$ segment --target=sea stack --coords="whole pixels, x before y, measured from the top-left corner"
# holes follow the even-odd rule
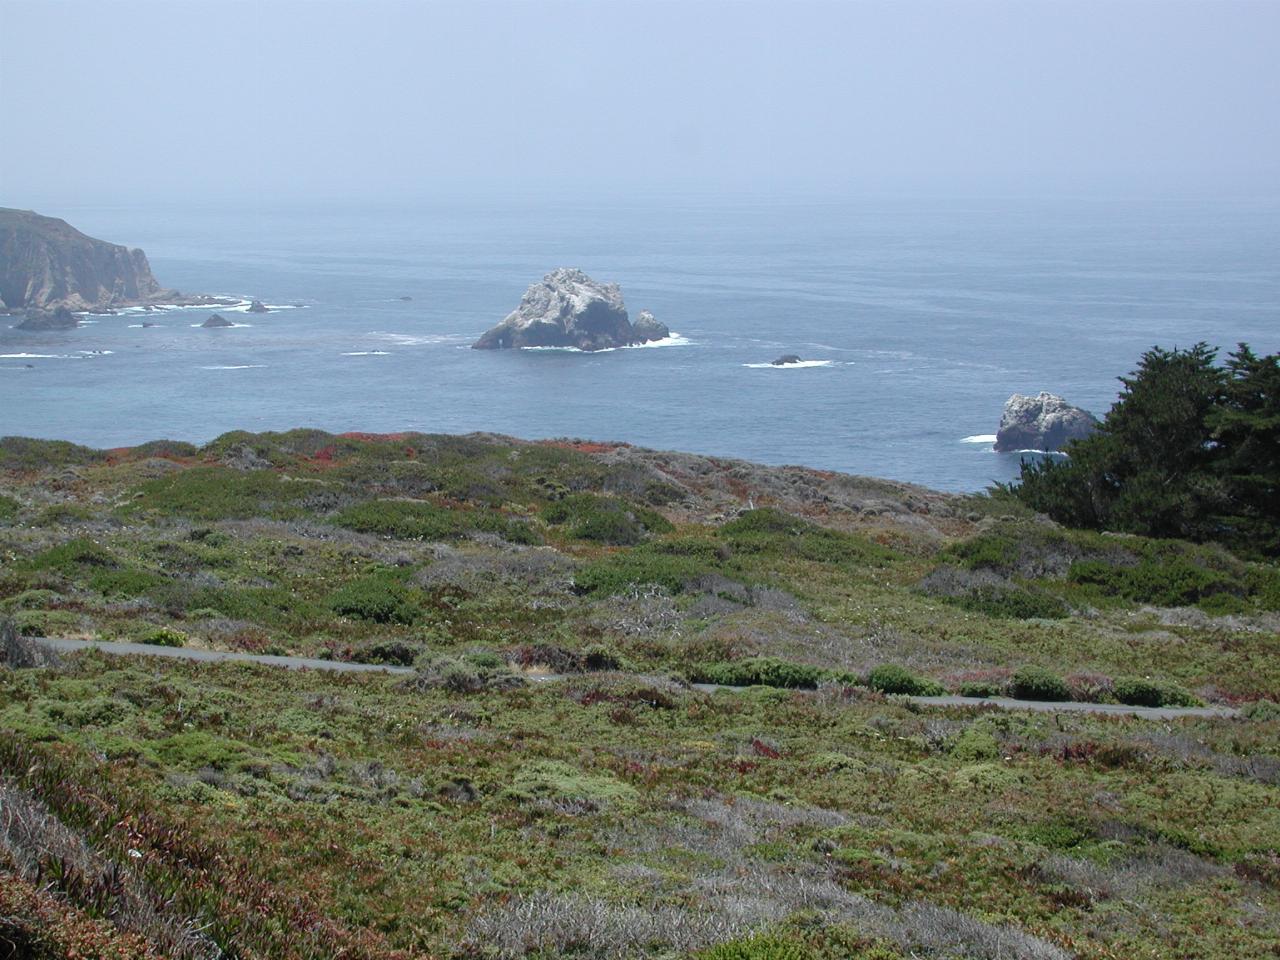
[[[212,314],[201,326],[204,328],[223,328],[232,327],[235,325],[218,314]]]
[[[253,313],[263,314],[269,312],[269,308],[260,300],[254,299],[246,312]]]
[[[1087,437],[1097,429],[1098,421],[1091,413],[1068,403],[1061,397],[1044,391],[1034,396],[1015,394],[1006,401],[995,443],[995,450],[1004,452],[1020,450],[1059,451],[1069,442]]]
[[[518,307],[499,324],[485,333],[472,345],[474,349],[495,349],[529,347],[571,347],[590,352],[660,340],[670,335],[669,329],[644,310],[635,325],[630,322],[619,286],[615,283],[599,283],[578,269],[560,268],[550,273],[527,289]]]
[[[35,309],[29,309],[24,319],[17,325],[16,329],[27,331],[51,331],[75,329],[79,326],[79,321],[66,306],[61,305],[51,310]]]
[[[788,354],[771,361],[771,365],[776,366],[782,366],[803,363],[802,358],[798,355]]]

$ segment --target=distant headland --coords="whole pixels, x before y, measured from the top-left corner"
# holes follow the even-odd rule
[[[153,275],[144,251],[88,237],[63,220],[23,210],[0,208],[0,310],[26,316],[21,326],[27,329],[54,329],[74,325],[73,312],[107,312],[125,307],[161,304],[218,306],[232,304],[236,301],[205,295],[185,295],[176,290],[163,288]]]

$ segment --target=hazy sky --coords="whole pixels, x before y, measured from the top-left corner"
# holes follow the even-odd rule
[[[435,2],[0,0],[0,205],[103,200],[435,196],[457,190],[522,192],[541,189],[823,192],[851,194],[1277,196],[1280,192],[1280,2],[1149,2],[1056,0],[895,2]]]

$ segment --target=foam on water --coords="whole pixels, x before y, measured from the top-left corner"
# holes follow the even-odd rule
[[[73,354],[42,354],[25,352],[0,354],[0,359],[89,359],[95,357],[112,355],[115,351],[107,350],[80,350]]]
[[[255,369],[264,368],[268,365],[262,364],[244,364],[240,365],[212,365],[199,367],[200,369],[210,371],[236,370]]]
[[[838,361],[828,360],[802,360],[802,361],[783,364],[763,363],[745,363],[741,366],[756,369],[776,369],[780,370],[806,368],[829,367],[838,365]]]
[[[212,327],[207,329],[230,329],[246,327],[252,327],[254,324],[242,323],[231,323],[229,327]],[[191,328],[204,328],[204,323],[189,324]]]
[[[518,348],[524,351],[562,352],[571,353],[600,354],[625,350],[656,348],[694,345],[693,341],[677,333],[672,333],[668,337],[643,343],[626,345],[619,347],[612,347],[591,351],[587,351],[571,346],[529,346]]]
[[[979,434],[964,437],[959,441],[964,443],[985,444],[993,444],[997,438],[995,434]]]
[[[452,334],[430,335],[413,335],[382,331],[372,331],[369,336],[398,345],[407,346],[429,345],[455,343],[466,341],[471,338],[462,335]]]
[[[370,350],[368,351],[360,351],[344,352],[342,356],[350,356],[354,357],[359,356],[386,356],[390,355],[389,351],[375,350]]]

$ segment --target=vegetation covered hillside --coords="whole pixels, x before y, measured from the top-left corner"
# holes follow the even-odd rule
[[[0,632],[0,941],[32,956],[384,957],[1272,957],[1280,931],[1280,570],[1211,544],[1066,530],[1010,498],[948,496],[901,484],[604,444],[531,443],[495,436],[228,434],[203,447],[164,441],[113,452],[18,438],[0,440]],[[83,653],[55,656],[40,637],[109,640],[389,665],[400,672],[355,674]],[[900,696],[944,694],[1154,706],[1235,705],[1233,716],[1148,717],[930,704]]]

